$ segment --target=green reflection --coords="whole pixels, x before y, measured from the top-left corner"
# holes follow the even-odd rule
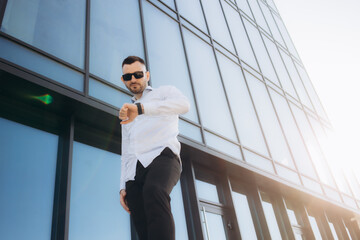
[[[53,102],[53,98],[52,96],[48,94],[43,94],[45,95],[37,96],[31,96],[31,97],[40,101],[47,105]]]

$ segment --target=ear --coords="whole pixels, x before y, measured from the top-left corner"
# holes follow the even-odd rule
[[[122,76],[121,77],[121,81],[126,85],[124,80]]]
[[[147,83],[150,79],[150,72],[148,70],[146,73],[146,81]]]

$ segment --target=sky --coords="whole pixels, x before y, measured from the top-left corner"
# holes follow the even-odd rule
[[[360,172],[360,155],[358,151],[360,147],[360,37],[360,0],[354,0],[273,0],[277,7],[311,80],[328,115],[334,130],[334,135],[330,138],[333,143],[333,149],[341,160],[337,162],[345,163],[348,168],[350,167]]]

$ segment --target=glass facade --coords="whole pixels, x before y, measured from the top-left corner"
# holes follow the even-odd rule
[[[53,0],[9,0],[0,2],[0,77],[5,87],[0,93],[0,128],[1,132],[0,171],[0,239],[23,239],[25,235],[38,239],[118,239],[135,239],[132,223],[128,214],[119,205],[118,189],[121,158],[121,134],[117,118],[119,107],[130,100],[131,95],[121,81],[121,62],[127,55],[138,55],[146,60],[152,86],[174,85],[187,96],[191,104],[191,110],[180,118],[179,127],[184,167],[181,180],[171,194],[177,239],[328,239],[359,239],[359,227],[350,219],[360,211],[360,179],[357,173],[341,170],[328,164],[335,159],[327,150],[327,138],[331,133],[330,122],[273,1],[269,0],[158,0],[118,1],[80,0],[72,2]],[[46,105],[35,101],[46,89],[54,94],[54,103]],[[19,188],[24,195],[19,199]],[[313,211],[317,205],[322,211]],[[37,221],[30,221],[34,215]],[[74,118],[70,125],[65,124]]]

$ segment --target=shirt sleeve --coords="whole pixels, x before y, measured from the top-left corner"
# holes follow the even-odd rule
[[[188,112],[190,108],[190,104],[186,96],[185,96],[176,88],[172,86],[167,86],[169,87],[164,87],[162,88],[160,93],[162,96],[162,100],[154,101],[146,103],[143,103],[144,110],[144,114],[147,115],[177,115],[184,114]]]
[[[129,159],[128,149],[129,143],[129,137],[128,132],[125,126],[123,124],[122,127],[122,131],[121,156],[121,165],[120,184],[120,192],[122,189],[126,189],[125,182],[125,174],[127,170],[127,163]]]

